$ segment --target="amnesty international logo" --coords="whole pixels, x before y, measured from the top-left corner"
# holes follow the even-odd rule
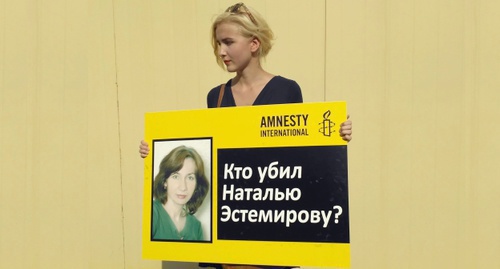
[[[297,136],[308,136],[307,122],[310,114],[285,114],[283,115],[274,115],[262,116],[260,122],[260,129],[261,127],[260,136],[263,137],[274,137]]]
[[[319,132],[323,134],[325,136],[331,136],[332,133],[336,131],[332,128],[335,126],[335,123],[330,120],[331,112],[332,111],[328,110],[323,114],[323,121],[318,124],[318,125],[322,126],[319,128]]]

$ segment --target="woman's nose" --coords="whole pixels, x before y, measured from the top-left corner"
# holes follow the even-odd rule
[[[181,180],[180,187],[181,190],[183,190],[187,189],[187,184],[186,179],[182,179],[184,180]]]
[[[226,52],[224,48],[222,47],[224,46],[219,46],[219,55],[221,58],[226,55]]]

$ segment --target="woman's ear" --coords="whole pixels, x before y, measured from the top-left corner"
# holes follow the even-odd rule
[[[258,51],[260,47],[261,44],[259,39],[255,37],[253,37],[253,38],[250,45],[251,45],[251,52],[254,53]]]

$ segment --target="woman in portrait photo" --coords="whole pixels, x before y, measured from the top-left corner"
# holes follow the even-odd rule
[[[205,174],[204,164],[200,156],[195,149],[184,146],[178,146],[163,158],[159,166],[159,172],[156,176],[153,183],[152,230],[152,240],[176,240],[199,241],[203,240],[203,232],[201,223],[193,214],[198,210],[207,194],[209,189],[209,182]]]

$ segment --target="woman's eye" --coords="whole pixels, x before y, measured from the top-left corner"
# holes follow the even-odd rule
[[[172,179],[179,179],[179,175],[177,174],[173,174],[172,177]]]
[[[189,178],[187,179],[192,180],[196,180],[196,177],[193,175],[191,175],[187,177]]]

